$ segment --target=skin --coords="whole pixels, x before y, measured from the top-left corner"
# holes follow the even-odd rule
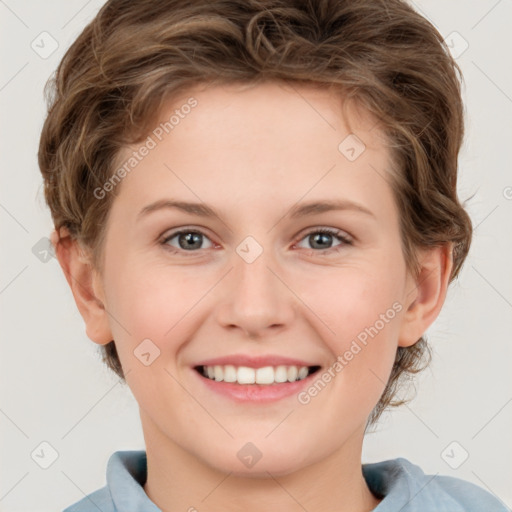
[[[168,104],[160,115],[163,122],[192,95],[199,103],[121,182],[107,222],[102,272],[92,266],[88,257],[63,231],[54,239],[58,259],[66,275],[91,340],[102,345],[114,338],[127,381],[139,405],[148,458],[147,494],[162,510],[257,511],[370,511],[380,502],[369,490],[361,473],[361,452],[366,421],[381,395],[390,373],[397,347],[413,345],[436,318],[444,300],[452,264],[448,246],[418,252],[421,272],[415,278],[407,270],[401,246],[399,216],[389,181],[390,155],[383,136],[369,115],[352,103],[342,113],[340,97],[320,88],[269,83],[251,87],[230,85],[196,89]],[[201,360],[234,354],[290,356],[320,364],[325,371],[356,337],[396,303],[402,308],[313,400],[302,406],[296,395],[268,404],[241,403],[208,390],[192,367]],[[330,199],[348,200],[364,206],[370,213],[350,209],[317,213],[293,220],[288,213],[298,203]],[[209,204],[219,217],[201,217],[173,209],[161,209],[138,218],[139,211],[156,200],[171,199]],[[181,249],[178,236],[162,244],[163,237],[182,227],[204,232],[194,250]],[[338,149],[339,143],[352,132],[365,142],[366,150],[352,163]],[[253,263],[247,263],[235,250],[250,234],[264,251]],[[160,349],[160,356],[146,367],[133,352],[147,337]],[[328,236],[322,252],[308,234],[318,228],[341,230],[351,243]],[[236,453],[250,441],[263,455],[251,469],[243,466]],[[127,148],[120,162],[137,147]]]

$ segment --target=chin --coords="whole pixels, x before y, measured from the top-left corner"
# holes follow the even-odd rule
[[[209,453],[203,460],[214,469],[226,473],[230,473],[235,476],[247,478],[269,478],[269,474],[275,477],[284,476],[304,468],[315,462],[313,454],[308,458],[306,447],[301,445],[293,446],[287,445],[283,451],[282,442],[280,448],[272,443],[266,443],[260,442],[260,444],[248,442],[242,443],[236,441],[217,454]]]

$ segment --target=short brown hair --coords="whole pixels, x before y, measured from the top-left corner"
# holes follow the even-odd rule
[[[66,52],[48,87],[49,112],[42,131],[39,150],[39,164],[44,179],[45,195],[56,229],[66,227],[72,237],[91,250],[95,266],[100,269],[105,221],[116,193],[99,200],[93,192],[111,177],[117,155],[124,146],[142,141],[164,100],[197,84],[254,83],[275,80],[334,88],[347,98],[355,99],[377,119],[389,141],[395,170],[391,175],[396,200],[400,209],[403,250],[409,268],[415,269],[415,248],[453,244],[453,268],[451,279],[456,277],[469,249],[472,232],[471,221],[457,198],[457,160],[463,137],[464,127],[460,83],[462,75],[438,31],[403,0],[145,0],[109,0]],[[410,348],[399,347],[389,382],[368,423],[374,422],[388,405],[396,405],[395,395],[400,381],[423,368],[429,348],[423,336]],[[103,347],[105,361],[121,378],[125,378],[113,341]]]

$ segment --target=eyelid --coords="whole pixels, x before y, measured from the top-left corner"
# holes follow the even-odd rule
[[[325,233],[339,239],[341,243],[340,245],[325,249],[320,249],[316,250],[310,249],[309,250],[317,253],[334,252],[340,247],[353,244],[354,238],[347,232],[337,228],[333,228],[322,226],[316,226],[303,231],[295,237],[294,246],[299,243],[309,235],[319,233]],[[169,247],[169,250],[174,253],[200,253],[202,250],[187,251],[183,249],[179,249],[168,245],[167,242],[180,234],[189,233],[194,233],[202,235],[209,240],[213,245],[217,245],[206,232],[205,228],[201,228],[184,226],[170,232],[166,231],[159,238],[160,244]]]
[[[207,232],[206,228],[200,227],[193,227],[186,226],[178,228],[174,230],[167,230],[157,238],[160,243],[165,245],[168,241],[174,238],[175,236],[186,233],[194,233],[199,234],[210,240],[213,245],[219,245],[213,241],[211,236]],[[200,252],[198,251],[187,251],[190,252]]]
[[[332,247],[324,249],[316,249],[300,248],[308,251],[312,254],[323,255],[328,255],[335,254],[347,246],[353,245],[354,241],[353,237],[344,231],[336,228],[331,228],[318,226],[301,233],[296,239],[294,246],[298,244],[312,234],[320,233],[324,233],[338,239],[340,243]]]
[[[350,234],[343,230],[336,228],[318,226],[307,230],[303,232],[298,236],[297,241],[301,240],[307,236],[314,233],[325,233],[330,234],[341,239],[342,240],[347,243],[351,243],[355,240]]]

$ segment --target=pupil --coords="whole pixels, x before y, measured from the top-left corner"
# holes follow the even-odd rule
[[[179,238],[180,244],[181,249],[200,248],[201,242],[201,235],[198,233],[187,233],[185,234],[180,236]],[[196,246],[192,248],[190,244],[194,245],[194,241],[196,242]],[[186,240],[183,244],[182,241],[184,239]]]
[[[323,243],[327,243],[331,240],[329,240],[332,235],[325,233],[317,233],[313,235],[311,235],[313,242],[311,243],[313,247],[318,242]],[[319,249],[323,249],[326,247],[324,246],[320,245]]]

